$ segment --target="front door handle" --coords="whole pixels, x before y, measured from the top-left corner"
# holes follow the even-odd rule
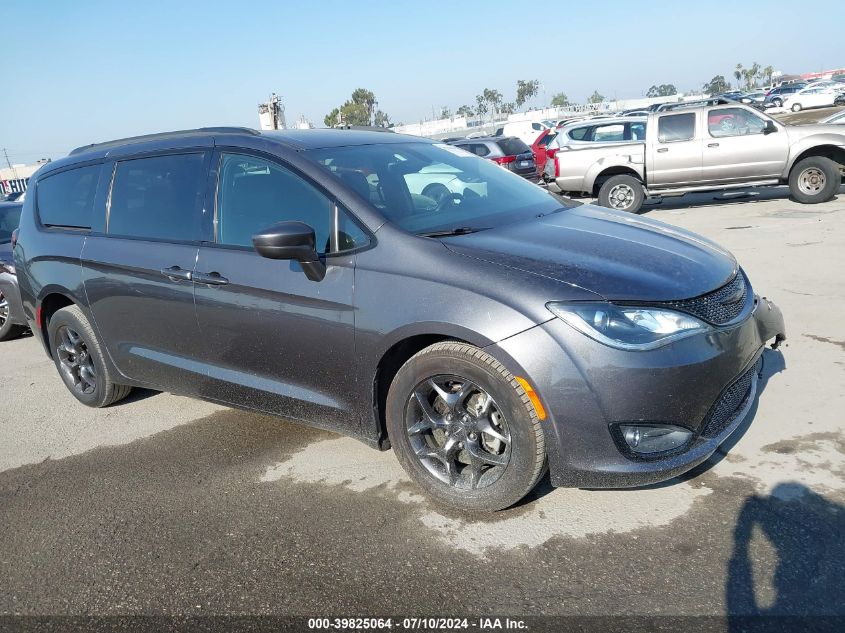
[[[173,267],[161,269],[161,273],[172,281],[192,281],[192,271],[180,268],[179,266],[171,266]]]
[[[719,147],[719,143],[711,143],[706,147],[710,148],[714,148]]]
[[[208,273],[194,273],[192,277],[193,281],[196,283],[208,285],[224,285],[229,283],[229,280],[216,272],[212,272]]]
[[[659,148],[655,151],[657,151],[657,153],[664,153],[668,152],[668,148]]]

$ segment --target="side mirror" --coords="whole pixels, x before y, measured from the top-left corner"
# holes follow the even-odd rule
[[[763,130],[763,134],[766,135],[771,133],[775,133],[779,130],[772,120],[766,120]]]
[[[325,277],[326,266],[320,259],[315,247],[315,234],[313,228],[302,222],[294,221],[287,221],[278,223],[252,236],[252,241],[255,249],[262,257],[281,260],[296,260],[300,263],[305,274],[309,280],[320,281]]]

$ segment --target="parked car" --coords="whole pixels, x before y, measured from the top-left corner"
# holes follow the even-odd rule
[[[451,143],[456,147],[461,148],[475,155],[492,161],[504,168],[527,179],[534,181],[538,179],[537,167],[533,150],[520,139],[515,137],[504,136],[462,140]]]
[[[738,91],[728,91],[714,96],[713,98],[719,99],[724,99],[728,100],[737,101],[747,94],[743,91],[736,90]]]
[[[517,122],[509,122],[504,124],[503,129],[503,136],[516,137],[530,147],[538,137],[547,127],[544,123],[533,121],[521,121]]]
[[[564,147],[568,148],[576,146],[627,142],[645,139],[646,118],[616,117],[616,118],[597,120],[587,120],[569,124],[560,130],[557,136],[549,145],[548,150],[556,151]]]
[[[791,110],[797,112],[803,109],[833,106],[840,91],[827,86],[808,85],[808,86],[792,94],[785,96],[783,100],[783,107]]]
[[[12,240],[14,231],[18,228],[23,202],[0,202],[0,341],[6,341],[18,337],[27,330],[26,322],[21,305],[17,281],[16,271],[12,255]]]
[[[597,196],[600,205],[632,212],[638,211],[646,197],[675,196],[698,191],[715,191],[741,187],[788,184],[795,199],[808,204],[828,201],[837,193],[841,182],[840,171],[845,163],[845,131],[840,132],[827,125],[787,126],[745,105],[724,101],[719,104],[653,114],[647,120],[645,141],[574,147],[568,152],[557,152],[551,161],[552,177],[547,177],[555,188],[574,195]]]
[[[806,84],[802,82],[796,83],[784,84],[769,91],[766,96],[763,103],[764,107],[769,104],[773,107],[782,107],[784,98],[789,95],[793,94],[804,88]]]
[[[845,105],[845,91],[844,91],[837,94],[834,99],[834,106],[841,106]]]
[[[163,389],[335,429],[395,454],[411,478],[434,499],[468,511],[496,510],[518,502],[549,468],[552,484],[593,488],[643,485],[675,476],[706,460],[747,418],[754,402],[764,343],[783,340],[785,327],[778,307],[757,295],[734,256],[706,239],[664,224],[566,200],[454,147],[417,137],[335,129],[258,132],[230,127],[149,136],[84,147],[40,169],[33,178],[36,195],[24,205],[15,257],[26,317],[74,398],[96,408],[119,402],[135,386]],[[484,182],[486,194],[449,198],[436,210],[415,207],[404,177],[440,163],[453,167],[465,182]],[[376,184],[372,196],[362,196],[344,177],[354,172]]]
[[[548,146],[556,137],[558,133],[556,127],[543,131],[531,147],[534,157],[538,176],[542,174],[549,154]]]
[[[766,91],[755,91],[744,94],[736,99],[736,100],[747,105],[762,104],[765,100],[767,93]]]
[[[11,192],[3,195],[1,202],[18,202],[22,203],[25,199],[26,191],[18,191],[14,192]]]
[[[845,110],[842,110],[818,122],[821,124],[828,124],[845,125]],[[842,96],[843,101],[845,101],[845,95]],[[841,104],[845,106],[845,103]]]

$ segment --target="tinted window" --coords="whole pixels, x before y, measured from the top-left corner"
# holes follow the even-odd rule
[[[92,225],[93,204],[101,166],[95,165],[66,171],[40,179],[37,184],[37,207],[40,220],[46,226],[55,226],[90,229]]]
[[[494,164],[450,145],[410,142],[337,147],[306,151],[308,156],[344,183],[358,180],[369,184],[369,201],[387,219],[410,232],[423,234],[428,232],[459,227],[486,228],[534,218],[539,214],[554,212],[576,204],[550,193]]]
[[[160,156],[117,162],[112,188],[107,232],[114,235],[177,241],[196,241],[200,239],[200,220],[205,179],[204,153]]]
[[[476,144],[460,145],[458,146],[474,154],[482,157],[486,156],[490,154],[490,149],[484,144],[478,143],[474,143]]]
[[[557,135],[556,133],[550,132],[543,137],[539,142],[539,147],[547,147],[551,141],[555,139]]]
[[[529,152],[531,151],[530,147],[520,139],[516,138],[507,138],[497,141],[498,146],[506,156],[511,156]]]
[[[695,113],[683,113],[685,114],[669,115],[660,117],[658,124],[658,139],[661,143],[690,140],[694,138],[695,134]]]
[[[11,240],[11,236],[14,230],[18,228],[22,209],[22,205],[0,205],[0,243],[9,243]]]
[[[708,129],[711,136],[716,137],[724,137],[757,134],[762,134],[765,126],[763,119],[741,108],[722,108],[708,111]]]
[[[589,132],[592,128],[592,126],[583,126],[585,127],[580,127],[570,130],[568,133],[571,139],[578,140],[583,140],[587,137]]]
[[[315,229],[316,245],[319,252],[328,252],[333,202],[312,185],[291,171],[279,165],[257,157],[234,154],[223,154],[218,191],[218,242],[225,244],[251,247],[253,235],[279,222],[286,221],[301,221]],[[370,185],[362,173],[360,178],[350,178],[347,184],[365,198],[369,196]]]

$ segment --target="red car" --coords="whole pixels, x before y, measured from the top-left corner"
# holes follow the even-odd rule
[[[544,170],[547,159],[553,156],[555,150],[548,150],[548,145],[557,135],[557,129],[546,129],[539,135],[532,145],[531,149],[534,155],[538,174],[542,174]]]

